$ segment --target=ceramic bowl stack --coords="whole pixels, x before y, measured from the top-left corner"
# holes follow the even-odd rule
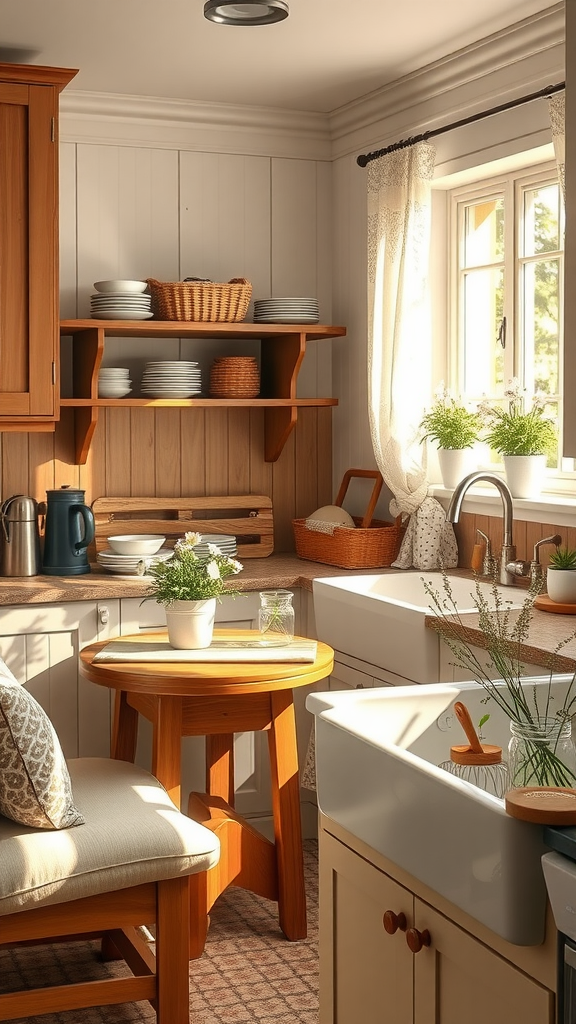
[[[162,547],[166,538],[162,536],[144,535],[107,537],[110,548],[97,552],[97,563],[107,571],[120,576],[143,576],[154,562],[165,561],[172,557],[173,553],[172,549]]]
[[[215,534],[201,534],[201,542],[194,547],[194,551],[198,557],[206,557],[209,553],[208,544],[216,545],[220,549],[222,553],[235,559],[237,551],[237,546],[236,537],[233,535]]]
[[[150,361],[146,363],[142,378],[141,389],[142,394],[147,397],[166,398],[188,398],[201,394],[201,372],[197,362],[180,360],[176,361]]]
[[[147,291],[147,283],[143,281],[119,280],[95,282],[96,293],[91,296],[91,317],[104,320],[143,320],[152,318],[153,314],[151,307],[151,296]]]
[[[131,380],[129,376],[130,371],[126,368],[112,367],[104,367],[99,370],[98,377],[98,398],[123,398],[131,392]]]
[[[305,297],[274,297],[267,299],[254,300],[254,323],[262,323],[314,324],[319,322],[319,307],[317,299]]]
[[[253,398],[258,396],[260,391],[260,375],[257,360],[253,357],[234,356],[232,357],[219,357],[214,360],[211,366],[209,392],[211,397],[218,398]]]

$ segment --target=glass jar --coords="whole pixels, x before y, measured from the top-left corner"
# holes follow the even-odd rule
[[[259,627],[260,633],[260,643],[267,646],[276,646],[288,644],[294,639],[294,610],[292,605],[293,593],[284,589],[260,591]]]
[[[508,750],[509,788],[516,788],[529,786],[562,787],[573,788],[576,784],[576,749],[572,738],[571,721],[557,718],[544,718],[533,724],[510,722],[511,737]]]

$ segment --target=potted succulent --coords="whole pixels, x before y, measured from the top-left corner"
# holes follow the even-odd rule
[[[207,556],[198,556],[194,549],[202,540],[201,533],[189,532],[174,545],[174,555],[167,561],[153,562],[148,571],[153,578],[150,594],[160,604],[165,604],[169,643],[177,649],[199,649],[209,647],[212,640],[216,603],[225,588],[225,580],[229,575],[238,573],[243,567],[237,560],[226,555],[215,544],[207,544],[208,552]]]
[[[470,452],[479,436],[481,421],[479,414],[467,409],[464,404],[453,398],[442,381],[436,390],[432,407],[424,416],[420,424],[420,430],[424,431],[422,441],[429,439],[436,442],[438,446],[438,456],[444,487],[454,488],[471,468]]]
[[[547,591],[549,599],[557,603],[576,604],[576,549],[565,547],[559,547],[550,555],[547,573]]]
[[[492,405],[486,401],[481,404],[480,413],[486,423],[486,432],[482,437],[491,449],[503,456],[506,478],[513,497],[526,498],[537,496],[541,490],[548,456],[554,453],[557,442],[557,432],[554,423],[546,415],[547,396],[539,392],[532,397],[530,409],[526,411],[524,390],[516,377],[508,382],[504,395],[507,400],[507,408]]]

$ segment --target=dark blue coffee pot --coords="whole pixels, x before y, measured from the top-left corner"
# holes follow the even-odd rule
[[[95,530],[94,517],[90,508],[84,504],[85,491],[72,489],[68,486],[63,486],[58,490],[47,490],[46,516],[42,568],[42,574],[63,576],[84,574],[90,572],[87,549],[94,538]]]

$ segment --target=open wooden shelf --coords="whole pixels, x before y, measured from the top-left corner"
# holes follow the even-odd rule
[[[140,321],[83,319],[60,321],[60,336],[73,338],[73,398],[61,398],[60,405],[75,409],[75,458],[78,465],[85,464],[101,407],[206,408],[229,407],[265,408],[265,459],[272,462],[277,460],[296,422],[298,407],[337,406],[337,398],[296,398],[297,377],[306,349],[306,342],[345,336],[347,330],[342,326],[235,323],[205,323],[178,321]],[[253,399],[216,399],[212,398],[166,399],[133,398],[111,399],[98,398],[98,374],[104,353],[106,337],[191,337],[215,339],[257,339],[261,341],[261,397]]]

